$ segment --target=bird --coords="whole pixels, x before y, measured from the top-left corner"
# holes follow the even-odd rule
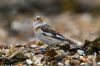
[[[57,44],[58,45],[62,43],[65,43],[70,44],[73,48],[76,47],[76,43],[73,41],[65,37],[58,32],[53,28],[52,29],[51,25],[49,25],[45,18],[42,16],[36,16],[33,21],[33,27],[34,33],[36,38],[42,42],[50,46],[54,46],[54,48]]]

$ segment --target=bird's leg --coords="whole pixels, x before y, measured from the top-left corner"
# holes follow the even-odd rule
[[[52,46],[47,46],[46,49],[47,50]]]
[[[46,50],[48,50],[54,46],[52,44],[48,46],[47,45]]]

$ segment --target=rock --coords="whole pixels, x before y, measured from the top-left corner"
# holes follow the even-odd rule
[[[70,60],[67,60],[64,62],[65,66],[70,66],[69,61]]]
[[[49,49],[45,52],[45,56],[55,57],[53,56],[57,55],[57,52],[53,49]]]
[[[42,61],[43,55],[41,54],[40,54],[33,56],[34,65],[35,64],[41,64],[41,59]]]
[[[97,62],[97,66],[100,66],[100,62]]]
[[[79,55],[83,55],[84,53],[84,51],[82,50],[77,50],[77,52]]]
[[[79,59],[84,62],[89,62],[90,61],[88,57],[80,56],[80,58]]]
[[[36,45],[31,45],[30,48],[34,48],[32,49],[37,48],[40,46]]]
[[[0,28],[0,39],[4,39],[7,38],[8,34],[7,30],[5,30],[2,28]]]
[[[69,61],[69,64],[72,65],[80,65],[81,61],[80,63],[80,60],[77,60],[73,59]]]
[[[59,61],[58,66],[64,66],[64,64],[60,62]]]
[[[81,63],[80,66],[93,66],[88,63]]]
[[[62,55],[56,55],[54,58],[54,59],[56,62],[60,62],[64,60],[62,59],[66,56]]]
[[[34,63],[29,59],[28,60],[27,58],[26,63],[30,65]]]

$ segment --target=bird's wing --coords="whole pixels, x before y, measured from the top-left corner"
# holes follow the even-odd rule
[[[68,39],[59,33],[52,29],[49,25],[44,25],[46,26],[41,26],[41,29],[43,33],[41,33],[45,36],[51,37],[59,40],[69,42],[67,43],[71,44],[75,45],[76,43],[73,41],[69,39]]]
[[[52,29],[49,25],[44,25],[46,26],[42,26],[41,29],[43,32],[42,34],[46,36],[54,38],[60,40],[65,41],[67,39],[59,33]]]

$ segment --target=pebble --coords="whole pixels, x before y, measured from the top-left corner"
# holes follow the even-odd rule
[[[34,64],[41,64],[41,59],[42,61],[43,55],[42,54],[38,54],[38,55],[33,56]]]
[[[79,55],[83,55],[84,53],[84,51],[82,50],[77,50],[77,52]]]
[[[89,62],[90,61],[88,57],[86,57],[80,56],[80,60],[84,62]]]
[[[100,64],[100,62],[97,62],[97,65],[99,66]]]
[[[73,59],[69,61],[69,64],[74,65],[80,65],[81,61],[80,63],[80,60],[77,60]]]
[[[27,58],[26,63],[30,65],[34,63],[29,59],[28,60]]]
[[[58,66],[64,66],[64,64],[60,62],[59,61]]]
[[[30,48],[34,48],[32,49],[37,48],[40,46],[36,45],[31,45]]]

